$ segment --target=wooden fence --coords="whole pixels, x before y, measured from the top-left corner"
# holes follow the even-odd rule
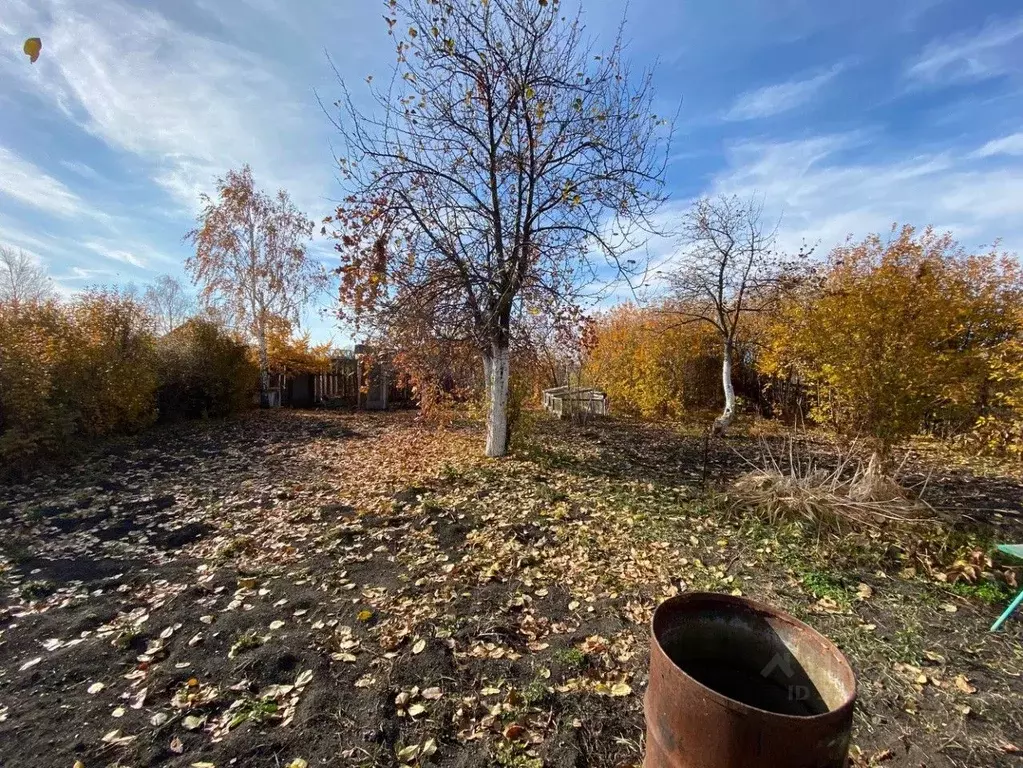
[[[337,358],[332,362],[331,371],[315,374],[296,374],[279,377],[275,385],[281,393],[280,401],[282,405],[296,407],[308,407],[323,406],[349,408],[370,408],[411,407],[416,405],[416,398],[411,389],[389,364],[380,364],[364,369],[359,360],[351,358]]]

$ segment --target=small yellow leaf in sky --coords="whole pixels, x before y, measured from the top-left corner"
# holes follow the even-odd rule
[[[37,37],[25,39],[23,47],[24,53],[29,56],[32,63],[35,63],[39,57],[42,46],[41,39]]]

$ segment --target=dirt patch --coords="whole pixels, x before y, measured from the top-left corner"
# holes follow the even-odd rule
[[[637,766],[641,763],[649,615],[658,601],[683,589],[739,592],[775,603],[816,626],[845,649],[860,678],[860,702],[855,727],[856,765],[1016,766],[1023,736],[1016,702],[1023,693],[1020,621],[995,637],[985,632],[1005,597],[935,582],[902,550],[872,545],[828,551],[795,530],[770,530],[710,508],[702,494],[702,441],[668,429],[612,421],[578,429],[548,421],[514,457],[497,463],[479,458],[479,435],[471,430],[432,430],[410,415],[276,412],[216,424],[184,425],[95,455],[67,472],[3,490],[0,519],[4,559],[0,579],[0,765],[186,766],[196,763],[279,768],[300,757],[311,766]],[[752,452],[758,441],[741,437],[714,450],[707,463],[714,483],[743,467],[733,447]]]

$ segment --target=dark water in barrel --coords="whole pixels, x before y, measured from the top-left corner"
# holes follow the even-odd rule
[[[764,667],[752,668],[729,661],[687,658],[676,650],[670,654],[673,662],[698,682],[724,696],[752,707],[778,714],[803,717],[818,715],[829,711],[827,706],[803,669],[797,665],[790,666],[791,676],[779,669],[772,670],[765,676]]]

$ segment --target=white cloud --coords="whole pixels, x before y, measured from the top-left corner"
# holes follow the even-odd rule
[[[111,270],[100,268],[84,268],[75,266],[70,269],[69,273],[55,276],[55,280],[59,282],[64,281],[86,281],[95,280],[99,278],[107,278],[115,276],[117,273]]]
[[[1023,163],[1009,163],[993,168],[983,168],[969,151],[931,153],[903,159],[881,158],[874,161],[856,160],[869,150],[872,140],[869,134],[853,133],[777,142],[748,142],[735,145],[727,152],[728,166],[714,178],[708,192],[743,195],[762,194],[770,211],[781,219],[781,246],[793,251],[805,240],[827,250],[849,235],[860,238],[871,232],[884,232],[895,222],[949,229],[966,244],[976,247],[1002,239],[1009,249],[1023,252]]]
[[[1002,155],[1015,156],[1023,156],[1023,131],[990,141],[974,152],[973,156],[980,158]]]
[[[739,96],[727,114],[726,119],[735,121],[769,117],[794,109],[808,102],[844,68],[840,64],[830,69],[807,79],[798,79],[768,86],[752,91],[746,92]]]
[[[85,244],[85,247],[95,252],[108,259],[116,261],[142,269],[149,269],[148,263],[142,258],[127,250],[113,248],[109,248],[99,243],[90,242]]]
[[[62,182],[46,173],[40,168],[4,147],[0,145],[0,195],[4,195],[28,206],[63,217],[75,217],[88,211],[88,206]]]
[[[1019,71],[1019,46],[1023,41],[1023,16],[1010,21],[990,21],[980,32],[932,42],[906,69],[905,74],[909,79],[922,83],[934,85],[981,80]]]
[[[60,165],[65,168],[84,178],[95,181],[102,181],[103,177],[94,169],[90,166],[81,162],[73,160],[61,160]]]
[[[112,147],[136,156],[152,178],[188,210],[196,208],[199,191],[210,190],[213,178],[229,168],[250,162],[260,184],[271,187],[286,186],[304,208],[321,202],[332,179],[329,150],[319,129],[324,121],[312,98],[275,75],[266,60],[246,50],[188,31],[158,13],[116,0],[42,0],[32,8],[16,0],[14,7],[25,27],[40,28],[45,52],[33,70],[0,59],[0,67],[86,129]]]

